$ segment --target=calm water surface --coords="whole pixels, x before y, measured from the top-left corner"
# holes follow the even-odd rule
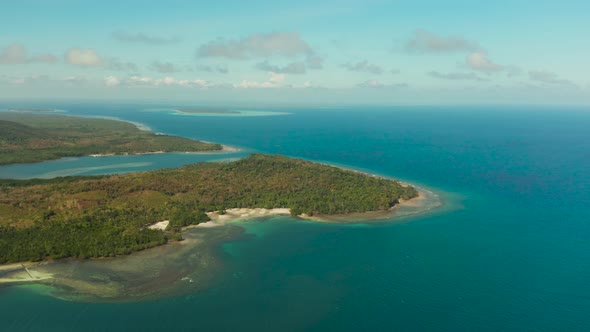
[[[401,224],[331,225],[295,221],[287,216],[241,223],[246,233],[217,247],[223,267],[209,287],[172,297],[128,303],[83,303],[61,300],[47,295],[44,287],[13,287],[0,289],[0,322],[4,331],[142,331],[172,329],[178,330],[255,331],[296,330],[323,331],[395,331],[589,331],[590,323],[590,165],[590,110],[569,108],[400,108],[278,109],[290,115],[239,117],[176,116],[165,112],[143,112],[148,108],[167,108],[171,106],[59,104],[39,106],[65,109],[71,114],[114,116],[148,125],[155,131],[212,141],[246,148],[235,156],[169,155],[70,159],[41,164],[0,167],[1,177],[25,177],[58,174],[96,174],[177,166],[201,160],[240,157],[253,151],[275,153],[351,166],[436,188],[451,208]],[[4,108],[29,105],[0,105]]]

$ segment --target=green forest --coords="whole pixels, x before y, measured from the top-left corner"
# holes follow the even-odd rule
[[[108,119],[75,117],[51,114],[28,114],[4,112],[0,112],[0,164],[31,163],[68,157],[98,154],[129,154],[159,152],[174,152],[178,151],[187,152],[210,151],[221,150],[222,146],[218,144],[207,143],[181,137],[155,134],[151,132],[139,130],[135,125],[126,122]]]
[[[291,208],[291,214],[330,215],[391,209],[402,199],[406,200],[418,196],[416,189],[394,181],[317,163],[275,155],[254,154],[246,158],[232,162],[200,163],[177,168],[119,175],[25,180],[0,180],[0,263],[70,257],[101,257],[125,254],[166,243],[170,240],[181,240],[181,227],[210,220],[204,212],[221,211],[231,208]],[[163,220],[171,220],[166,232],[147,228],[151,224]]]

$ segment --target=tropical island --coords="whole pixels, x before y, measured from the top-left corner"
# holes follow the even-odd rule
[[[0,180],[0,263],[31,261],[66,258],[108,257],[122,255],[183,239],[182,232],[185,227],[239,217],[284,214],[305,218],[391,210],[403,202],[419,196],[416,188],[395,181],[322,164],[275,155],[255,154],[234,162],[199,163],[178,168],[117,175],[61,177],[52,179]],[[138,128],[134,124],[110,119],[34,114],[0,113],[0,164],[35,162],[70,156],[147,153],[174,151],[219,151],[223,146],[179,137],[155,134]]]
[[[141,130],[131,123],[109,119],[76,117],[51,114],[26,114],[14,112],[0,112],[0,165],[20,163],[31,163],[57,159],[65,157],[135,154],[171,152],[194,152],[221,151],[224,147],[219,144],[208,143],[181,137],[158,134],[149,131]]]
[[[178,168],[119,175],[22,180],[0,180],[0,263],[76,257],[80,258],[116,256],[164,244],[171,240],[182,240],[182,227],[208,222],[212,212],[222,216],[226,210],[234,208],[287,209],[294,216],[329,215],[371,211],[387,211],[397,206],[401,201],[411,199],[419,195],[416,189],[391,180],[330,166],[282,156],[255,154],[235,162],[201,163]],[[165,229],[150,226],[167,220]]]

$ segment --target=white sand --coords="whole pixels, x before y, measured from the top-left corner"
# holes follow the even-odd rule
[[[407,200],[399,199],[399,204],[394,207],[395,208],[400,206],[404,206],[419,207],[423,205],[423,201],[427,198],[425,193],[422,191],[418,191],[418,196]]]
[[[164,220],[162,221],[161,221],[149,226],[148,228],[151,229],[156,229],[164,231],[167,227],[168,226],[170,221],[168,220]]]
[[[237,220],[258,218],[267,216],[286,215],[291,215],[289,208],[276,208],[272,209],[256,208],[252,209],[248,208],[233,208],[231,209],[226,209],[226,214],[220,214],[217,212],[209,212],[205,213],[210,217],[211,221],[199,224],[193,227],[218,227]],[[426,198],[425,194],[421,191],[419,191],[419,196],[406,201],[402,200],[394,207],[392,209],[384,211],[370,211],[366,212],[367,216],[372,216],[376,213],[383,213],[384,215],[402,206],[421,206],[422,203]],[[322,222],[339,219],[338,217],[343,218],[353,215],[361,215],[364,213],[354,213],[341,215],[336,217],[319,215],[311,216],[304,214],[298,216],[299,218],[313,221]]]
[[[226,145],[222,145],[222,151],[225,152],[237,152],[241,150],[238,148]]]
[[[244,208],[234,208],[230,209],[226,209],[226,214],[220,214],[217,212],[207,212],[207,214],[211,220],[211,221],[199,224],[195,227],[213,227],[222,226],[230,222],[237,220],[257,218],[268,216],[285,215],[290,215],[290,209],[286,208],[276,208],[272,209],[256,208],[252,209]]]

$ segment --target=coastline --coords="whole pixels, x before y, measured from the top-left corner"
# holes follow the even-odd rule
[[[9,287],[13,285],[45,285],[51,287],[50,296],[72,301],[95,302],[125,302],[139,299],[168,297],[207,288],[210,284],[215,282],[218,271],[222,268],[222,261],[218,254],[219,244],[234,240],[240,237],[246,228],[240,226],[241,221],[277,216],[291,216],[289,208],[266,209],[262,208],[229,208],[222,214],[215,212],[206,213],[213,220],[203,223],[182,228],[184,241],[171,241],[166,244],[120,256],[90,259],[71,258],[38,262],[29,262],[0,265],[0,287]],[[428,212],[431,208],[425,205],[434,194],[417,187],[418,197],[401,201],[389,210],[328,216],[324,215],[307,216],[303,214],[292,218],[296,220],[341,225],[361,223],[368,224],[394,221],[408,215]],[[167,220],[160,220],[147,227],[164,231],[168,223]],[[398,212],[408,209],[404,214]]]
[[[229,153],[240,152],[241,149],[234,147],[222,144],[222,150],[193,151],[154,151],[150,152],[130,153],[123,153],[119,154],[115,153],[93,154],[87,155],[89,157],[99,157],[120,156],[124,156],[131,155],[129,156],[146,155],[150,155],[170,153],[196,154],[212,154]]]
[[[54,261],[11,263],[0,265],[0,287],[19,284],[43,284],[56,287],[56,297],[72,300],[85,300],[125,299],[126,295],[121,292],[125,283],[133,282],[131,279],[120,282],[110,281],[106,284],[102,281],[87,279],[82,269],[81,275],[75,274],[65,266],[76,265],[98,267],[107,271],[115,267],[124,275],[135,270],[124,262],[136,262],[129,264],[142,263],[136,268],[145,269],[154,264],[153,260],[157,260],[160,264],[167,265],[159,253],[173,256],[189,254],[192,247],[209,248],[207,253],[203,253],[201,257],[206,260],[207,264],[199,264],[198,270],[187,276],[186,271],[181,275],[164,269],[160,273],[170,278],[165,283],[159,282],[155,283],[146,279],[140,282],[142,291],[157,297],[166,289],[175,289],[174,293],[180,291],[189,284],[193,287],[203,287],[203,285],[194,283],[190,280],[211,280],[214,271],[218,265],[212,254],[215,244],[235,237],[219,236],[226,233],[239,234],[242,229],[238,222],[276,216],[290,216],[290,208],[234,208],[225,210],[224,215],[217,212],[208,212],[211,221],[182,228],[187,240],[179,242],[172,242],[130,254],[108,258],[101,258],[82,260],[74,258],[62,259]],[[394,220],[399,217],[391,214],[399,209],[408,207],[421,208],[421,202],[428,200],[428,194],[419,190],[419,196],[412,199],[400,202],[390,210],[328,216],[324,215],[308,216],[303,214],[293,218],[305,221],[338,224],[344,224],[381,222],[385,220]],[[148,228],[164,230],[168,224],[168,219],[152,223]],[[148,257],[152,263],[144,266]]]
[[[0,265],[0,285],[4,284],[21,283],[26,283],[37,282],[54,278],[53,274],[38,271],[34,268],[41,266],[42,263],[25,262],[21,263],[12,263]]]
[[[436,205],[432,207],[425,209],[425,201],[429,199],[429,194],[437,196],[431,192],[427,193],[419,189],[418,196],[408,200],[400,200],[400,202],[388,210],[384,210],[360,212],[354,212],[345,214],[331,215],[320,214],[312,216],[301,214],[293,218],[297,218],[317,222],[322,222],[344,224],[374,222],[380,222],[386,219],[393,220],[401,217],[415,214],[424,213],[441,205]],[[273,216],[291,216],[291,208],[274,208],[270,209],[262,208],[231,208],[225,210],[224,215],[216,211],[206,213],[211,220],[197,225],[189,226],[186,228],[199,228],[220,227],[236,221],[262,218]],[[414,208],[419,210],[412,213],[406,213],[402,215],[398,215],[392,214],[403,208]]]

